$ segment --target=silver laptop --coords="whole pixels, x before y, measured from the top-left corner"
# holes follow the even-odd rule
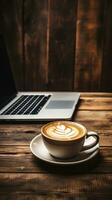
[[[0,34],[0,121],[12,121],[10,120],[17,121],[38,121],[38,120],[42,121],[59,120],[64,119],[68,120],[71,119],[77,103],[79,99],[80,95],[79,93],[71,92],[17,92],[12,74],[10,65],[6,48],[3,39],[3,38]]]

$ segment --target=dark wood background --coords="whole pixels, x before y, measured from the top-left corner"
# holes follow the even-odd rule
[[[89,91],[112,91],[112,47],[112,0],[9,0],[0,0],[0,30],[4,35],[6,42],[14,76],[16,81],[17,88],[20,90],[47,90]]]

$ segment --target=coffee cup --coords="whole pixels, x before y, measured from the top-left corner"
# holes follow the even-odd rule
[[[88,149],[92,147],[99,142],[99,138],[96,132],[87,132],[87,131],[86,127],[81,124],[75,122],[67,121],[55,121],[46,124],[41,128],[41,132],[43,140],[44,143],[50,155],[51,155],[56,158],[62,159],[66,159],[71,158],[79,154],[80,152],[80,151]],[[90,144],[88,145],[84,145],[86,139],[92,136],[94,137],[94,141]]]

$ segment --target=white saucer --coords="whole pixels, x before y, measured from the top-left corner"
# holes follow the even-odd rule
[[[87,149],[89,150],[81,151],[78,155],[73,158],[65,160],[62,160],[52,157],[49,153],[44,144],[40,133],[39,135],[38,135],[31,141],[30,146],[31,152],[38,158],[46,162],[59,165],[77,165],[77,164],[85,162],[91,159],[96,156],[99,151],[99,143],[97,143],[94,147]],[[87,138],[84,145],[88,144],[90,140],[90,137],[88,140]],[[94,139],[91,135],[91,139],[93,139],[94,141]]]

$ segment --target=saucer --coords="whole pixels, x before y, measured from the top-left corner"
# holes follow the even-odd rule
[[[99,143],[98,143],[94,146],[93,147],[88,149],[84,151],[81,151],[78,155],[74,157],[69,159],[63,160],[56,158],[52,157],[49,153],[43,142],[41,134],[38,135],[34,138],[33,139],[30,144],[30,147],[31,151],[35,156],[43,161],[53,164],[62,165],[76,165],[87,161],[91,159],[97,155],[99,151]],[[92,135],[91,138],[87,139],[86,140],[84,144],[85,147],[86,143],[88,145],[90,141],[91,140],[94,140],[94,138]]]

